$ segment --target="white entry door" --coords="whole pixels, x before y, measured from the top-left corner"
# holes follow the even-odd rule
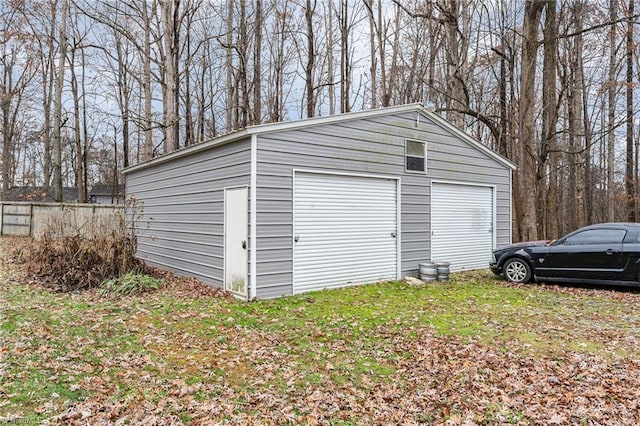
[[[248,187],[225,189],[224,206],[224,271],[225,289],[239,296],[246,297],[248,288],[247,252],[248,242]]]
[[[488,268],[494,246],[494,226],[495,216],[493,187],[433,182],[431,190],[431,262],[450,262],[450,270],[455,271]]]
[[[331,174],[296,172],[294,189],[294,293],[390,280],[398,278],[398,211],[397,180],[393,179]]]

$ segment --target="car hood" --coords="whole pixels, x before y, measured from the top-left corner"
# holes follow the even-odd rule
[[[551,241],[547,240],[539,240],[537,241],[520,242],[511,245],[502,247],[495,251],[502,251],[512,249],[517,249],[529,247],[544,246],[546,245]]]

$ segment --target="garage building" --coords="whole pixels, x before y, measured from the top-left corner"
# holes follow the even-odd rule
[[[361,112],[254,126],[125,169],[127,199],[134,195],[140,202],[141,214],[137,221],[138,256],[149,264],[166,268],[229,290],[240,298],[266,298],[391,279],[417,274],[419,262],[450,261],[452,271],[487,268],[493,248],[511,243],[511,175],[514,165],[459,130],[419,103]]]

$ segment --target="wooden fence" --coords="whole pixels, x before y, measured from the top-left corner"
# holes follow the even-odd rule
[[[0,235],[17,236],[31,236],[35,238],[39,238],[46,233],[53,236],[62,236],[79,235],[87,237],[101,236],[115,234],[120,235],[125,232],[125,215],[124,206],[118,205],[85,204],[71,203],[49,203],[7,202],[2,201],[0,205]]]

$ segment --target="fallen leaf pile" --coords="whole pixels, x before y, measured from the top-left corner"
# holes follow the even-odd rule
[[[220,297],[229,299],[232,297],[231,294],[219,288],[208,285],[192,277],[179,276],[170,271],[157,268],[148,265],[144,267],[144,272],[156,278],[160,279],[165,283],[164,290],[169,294],[176,298],[185,299],[192,299],[204,297],[209,297],[216,298]]]

